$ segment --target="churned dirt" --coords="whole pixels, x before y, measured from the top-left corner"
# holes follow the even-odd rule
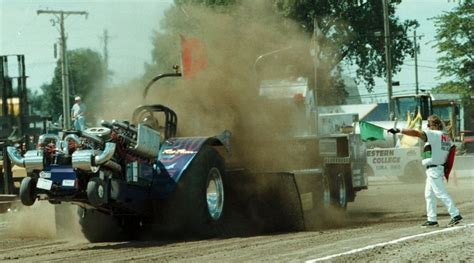
[[[355,203],[350,203],[345,214],[335,219],[332,226],[312,231],[288,233],[269,233],[243,237],[239,236],[206,240],[171,240],[157,237],[152,241],[138,241],[111,243],[90,243],[81,238],[77,233],[58,237],[54,230],[54,215],[52,206],[46,204],[28,209],[23,209],[0,215],[0,261],[18,260],[25,261],[122,261],[126,260],[143,261],[182,261],[205,262],[230,261],[234,262],[251,261],[301,261],[312,260],[410,236],[444,229],[450,217],[442,205],[438,205],[440,227],[435,229],[423,229],[418,226],[425,221],[423,190],[423,184],[403,184],[397,181],[371,181],[370,189],[359,193]],[[411,239],[395,244],[387,245],[333,258],[329,261],[341,262],[354,261],[404,262],[413,261],[474,261],[474,228],[468,225],[474,223],[474,177],[465,177],[449,182],[448,188],[464,218],[463,227],[450,231]],[[72,225],[77,222],[71,220]]]

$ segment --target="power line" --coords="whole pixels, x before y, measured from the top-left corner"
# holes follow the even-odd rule
[[[391,100],[392,94],[392,68],[391,57],[390,36],[389,19],[388,0],[382,0],[383,9],[384,27],[385,52],[386,66],[386,72],[388,103],[388,114],[391,120],[391,117],[394,112],[394,106]]]
[[[407,66],[412,66],[416,67],[417,66],[422,68],[437,69],[436,67],[429,66],[423,65],[419,65],[407,64],[403,64]]]
[[[70,15],[83,15],[88,16],[88,13],[84,11],[69,11],[43,10],[37,10],[37,15],[44,14],[51,14],[55,16],[56,20],[51,20],[54,26],[59,23],[60,38],[61,48],[60,53],[61,61],[62,83],[63,115],[63,128],[70,129],[70,124],[69,87],[69,71],[67,65],[67,52],[65,31],[64,24],[64,20]]]

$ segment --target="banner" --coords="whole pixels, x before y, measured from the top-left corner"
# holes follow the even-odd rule
[[[182,59],[183,69],[183,76],[186,78],[191,78],[195,76],[199,72],[207,67],[207,56],[204,49],[204,46],[200,39],[193,37],[187,37],[181,36]]]
[[[361,138],[364,141],[385,140],[384,135],[385,129],[381,127],[375,125],[364,121],[360,121],[359,123]]]

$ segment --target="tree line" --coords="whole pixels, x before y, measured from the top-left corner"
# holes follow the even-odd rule
[[[319,36],[318,40],[321,76],[325,76],[318,88],[320,95],[330,100],[324,100],[324,104],[343,104],[347,94],[344,90],[345,85],[341,78],[344,72],[342,65],[352,65],[356,68],[355,75],[358,83],[365,86],[369,92],[373,90],[375,78],[386,76],[382,0],[352,1],[326,0],[276,0],[274,1],[258,1],[253,3],[268,2],[266,8],[274,14],[272,23],[277,25],[274,30],[288,31],[295,30],[311,39],[316,25],[318,29]],[[454,10],[433,18],[436,28],[435,44],[440,54],[437,66],[440,77],[451,77],[450,81],[434,87],[434,91],[453,92],[463,94],[466,104],[472,103],[468,98],[473,95],[474,70],[473,53],[474,33],[473,4],[472,0],[460,1]],[[186,8],[190,6],[200,6],[226,18],[237,27],[246,19],[250,20],[255,18],[240,18],[235,16],[235,10],[243,7],[247,0],[175,0],[174,4],[167,10],[160,26],[160,31],[156,31],[153,36],[152,62],[145,65],[144,82],[159,73],[170,71],[170,66],[179,61],[179,35],[201,36],[207,30],[199,27],[199,19],[187,16]],[[107,75],[104,71],[104,63],[99,53],[89,49],[68,50],[68,55],[71,95],[81,95],[86,102],[92,96],[97,96],[97,90],[103,89],[103,85]],[[415,20],[399,20],[395,7],[402,2],[393,0],[388,3],[389,20],[391,35],[392,74],[400,71],[405,57],[413,57],[413,43],[407,34],[419,25]],[[48,114],[57,119],[62,113],[60,62],[57,63],[53,79],[41,87],[42,94],[30,94],[30,101],[34,108],[44,114]],[[288,26],[287,21],[291,21],[298,26]],[[230,34],[243,29],[232,28]],[[233,44],[234,48],[243,42]]]

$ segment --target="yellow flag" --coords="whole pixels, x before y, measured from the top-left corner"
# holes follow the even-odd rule
[[[407,120],[406,127],[410,127],[411,123],[411,116],[410,111],[407,111]]]
[[[419,138],[411,136],[403,135],[400,141],[400,144],[401,148],[407,148],[416,146],[419,142]],[[407,121],[407,127],[413,129],[415,128],[421,131],[422,116],[421,115],[419,111],[413,120],[412,121],[411,116],[408,112]]]
[[[422,129],[422,116],[419,110],[418,113],[416,117],[417,121],[417,128],[420,132]]]

